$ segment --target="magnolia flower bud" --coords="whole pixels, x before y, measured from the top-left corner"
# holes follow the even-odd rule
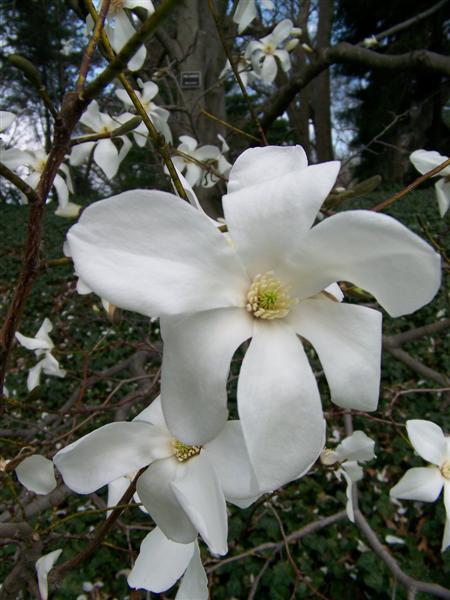
[[[325,448],[320,455],[320,460],[323,465],[327,466],[331,466],[339,462],[339,457],[337,453],[333,450],[326,448]]]
[[[296,37],[301,35],[302,33],[302,28],[298,27],[293,27],[291,31],[291,35]]]
[[[299,40],[297,39],[291,39],[285,44],[285,48],[284,48],[287,52],[291,52],[299,43]]]

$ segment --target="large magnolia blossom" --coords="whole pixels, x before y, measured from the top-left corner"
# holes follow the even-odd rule
[[[131,588],[143,589],[157,593],[165,591],[174,585],[178,579],[182,578],[175,600],[208,600],[208,592],[207,577],[202,564],[197,540],[183,544],[175,542],[167,538],[159,528],[155,528],[143,540],[138,557],[128,577],[128,582]]]
[[[70,164],[73,166],[78,166],[88,159],[93,150],[93,158],[96,163],[108,178],[113,178],[116,174],[121,163],[131,148],[131,143],[125,135],[120,136],[121,144],[119,151],[115,143],[109,138],[86,142],[73,146],[70,155]],[[129,119],[131,115],[126,113],[114,118],[107,114],[100,112],[97,101],[93,100],[80,119],[80,123],[86,126],[90,133],[110,133],[117,129]]]
[[[409,469],[397,484],[391,489],[390,494],[393,498],[414,500],[426,502],[434,502],[439,496],[443,488],[444,503],[446,512],[446,518],[442,544],[442,552],[450,545],[450,437],[445,435],[440,427],[432,422],[424,420],[409,420],[406,424],[409,439],[418,454],[431,464],[426,467],[417,467]]]
[[[291,63],[289,53],[297,44],[298,40],[287,42],[289,36],[300,33],[299,29],[294,27],[292,21],[288,19],[283,19],[274,29],[270,34],[258,40],[250,41],[245,52],[245,57],[251,59],[255,70],[266,84],[271,84],[274,80],[278,71],[277,58],[282,68],[287,73],[291,67]]]
[[[170,115],[169,111],[156,105],[152,100],[159,92],[158,85],[151,81],[144,82],[138,77],[137,82],[142,91],[135,91],[135,92],[144,108],[157,130],[162,133],[166,141],[172,143],[172,135],[167,122]],[[140,147],[144,146],[148,137],[148,131],[145,123],[141,123],[138,127],[134,129],[133,136],[136,142]],[[134,106],[127,92],[123,89],[118,89],[115,93],[127,108]],[[133,117],[133,114],[128,114],[129,119]]]
[[[431,300],[440,284],[440,258],[431,247],[391,217],[363,210],[339,213],[312,227],[321,205],[333,186],[340,167],[337,161],[309,166],[302,147],[258,147],[242,153],[231,170],[223,205],[228,231],[224,236],[206,216],[171,193],[143,190],[126,192],[89,206],[67,236],[76,271],[89,288],[115,305],[153,317],[160,316],[164,350],[162,373],[162,398],[164,415],[171,431],[186,444],[203,444],[214,438],[227,420],[226,385],[231,358],[241,343],[252,338],[241,367],[238,385],[238,411],[249,454],[262,490],[272,490],[307,471],[323,449],[325,425],[316,381],[299,335],[313,345],[325,371],[333,402],[348,409],[375,410],[378,400],[381,346],[381,314],[376,310],[340,302],[343,296],[335,281],[349,281],[369,291],[392,316],[410,313]]]
[[[190,186],[202,185],[204,187],[210,187],[216,184],[218,179],[215,175],[189,159],[190,156],[196,161],[208,164],[219,174],[225,176],[229,173],[231,165],[223,154],[229,147],[225,145],[222,137],[222,152],[217,146],[211,145],[207,145],[199,146],[196,139],[188,135],[179,136],[180,143],[176,149],[181,153],[172,157],[172,160],[176,168],[184,175]]]
[[[40,384],[40,378],[42,370],[47,375],[62,378],[66,376],[66,371],[60,368],[58,361],[52,354],[54,344],[49,335],[53,328],[51,321],[46,317],[34,338],[25,336],[19,332],[16,332],[15,336],[18,342],[24,347],[35,352],[36,357],[42,357],[35,366],[30,369],[27,380],[27,389],[30,391]]]
[[[239,422],[231,421],[225,422],[217,436],[205,444],[187,445],[175,438],[167,428],[158,398],[131,422],[112,423],[96,430],[58,452],[54,458],[55,465],[61,473],[66,484],[77,493],[90,493],[132,472],[148,466],[137,481],[136,491],[142,503],[160,529],[173,541],[184,544],[194,542],[199,532],[213,553],[224,555],[227,551],[227,516],[225,498],[241,506],[248,506],[260,493],[249,461]]]
[[[445,162],[449,157],[442,155],[435,151],[428,151],[420,149],[413,152],[410,156],[410,160],[416,169],[422,174],[423,174],[435,168]],[[435,190],[440,214],[441,218],[445,215],[450,205],[450,165],[446,167],[435,176],[439,178],[435,184]]]

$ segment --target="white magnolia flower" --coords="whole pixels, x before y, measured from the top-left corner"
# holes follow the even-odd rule
[[[371,36],[365,38],[362,43],[364,47],[369,48],[373,48],[378,46],[379,44],[379,42],[376,36],[375,35],[371,35]]]
[[[159,92],[158,86],[152,81],[143,82],[139,77],[136,81],[143,92],[135,91],[146,112],[158,131],[163,134],[166,142],[172,143],[172,135],[167,122],[170,115],[169,111],[156,105],[153,100]],[[140,147],[144,146],[148,137],[148,129],[142,121],[139,126],[133,130],[133,136],[136,142]],[[117,89],[116,94],[120,100],[124,103],[125,107],[132,107],[134,106],[127,92],[123,89]],[[128,113],[128,117],[132,118],[134,115]]]
[[[258,74],[253,70],[253,66],[251,61],[244,56],[240,56],[237,62],[237,68],[242,82],[245,87],[247,87],[253,83],[256,80],[260,78]],[[220,74],[220,78],[235,77],[229,61],[228,59],[225,65]]]
[[[450,545],[450,437],[445,435],[440,427],[431,421],[421,420],[409,420],[406,424],[409,439],[417,453],[431,464],[426,467],[418,467],[409,469],[401,479],[390,491],[390,495],[395,498],[431,502],[435,502],[443,489],[444,502],[446,513],[446,519],[442,543],[442,552]]]
[[[139,498],[155,522],[169,539],[184,544],[193,542],[199,532],[213,553],[222,554],[227,553],[227,518],[225,498],[241,506],[247,506],[260,494],[249,461],[239,422],[231,421],[225,423],[216,437],[204,445],[186,445],[174,437],[167,428],[158,398],[131,422],[113,423],[96,430],[58,452],[54,458],[54,463],[62,475],[66,485],[78,493],[90,493],[132,472],[150,465],[139,477],[136,488]]]
[[[31,188],[36,189],[47,162],[48,155],[43,149],[31,150],[20,150],[16,148],[4,149],[0,147],[0,161],[10,169],[15,170],[20,167],[28,167],[28,174],[22,178]],[[69,193],[73,193],[73,187],[69,169],[66,164],[62,163],[59,168],[60,173],[56,174],[53,184],[58,198],[58,208],[64,210],[68,204]],[[23,203],[28,203],[25,195],[21,194]]]
[[[8,128],[13,122],[17,116],[13,113],[8,111],[4,111],[0,110],[0,132],[2,132]]]
[[[178,579],[182,578],[175,600],[208,600],[208,592],[207,577],[202,564],[197,540],[187,543],[177,543],[167,538],[160,529],[156,528],[145,537],[141,545],[138,557],[128,577],[128,583],[132,588],[143,589],[157,593],[165,591],[174,585]]]
[[[341,303],[342,294],[335,282],[343,279],[369,291],[392,316],[410,313],[431,300],[440,284],[440,258],[431,247],[391,217],[367,211],[347,211],[328,218],[311,228],[322,203],[334,185],[340,164],[335,162],[309,166],[302,147],[259,147],[245,151],[233,166],[223,204],[228,233],[225,237],[202,213],[171,194],[155,190],[134,190],[90,205],[69,232],[68,239],[76,271],[88,287],[117,306],[153,317],[160,316],[164,350],[162,373],[162,400],[165,417],[171,431],[186,444],[202,444],[214,438],[227,420],[226,384],[231,358],[240,344],[251,338],[241,369],[238,386],[238,410],[247,447],[261,487],[266,490],[274,489],[307,471],[323,449],[325,425],[316,381],[298,335],[308,340],[318,353],[330,387],[332,400],[341,407],[373,411],[378,403],[381,345],[381,313],[366,307]]]
[[[112,178],[116,175],[121,163],[126,156],[131,147],[131,143],[125,134],[119,137],[121,141],[120,151],[118,150],[114,142],[108,138],[96,141],[86,142],[73,146],[70,155],[70,164],[77,167],[87,160],[93,150],[93,158],[96,163],[108,178]],[[122,124],[129,120],[130,115],[126,113],[114,118],[105,113],[100,112],[97,101],[93,100],[80,119],[80,122],[87,127],[90,133],[110,133],[118,128]]]
[[[256,0],[239,0],[234,13],[233,17],[233,21],[238,24],[238,33],[241,34],[256,17],[257,13]],[[274,6],[272,0],[262,0],[262,4],[265,9],[269,10],[273,10]]]
[[[274,29],[272,33],[262,38],[258,41],[254,40],[249,42],[245,52],[245,57],[252,60],[254,68],[261,78],[266,84],[270,84],[274,81],[278,68],[276,57],[280,62],[282,69],[287,73],[291,67],[289,52],[284,46],[288,38],[295,30],[292,21],[288,19],[283,19]]]
[[[21,484],[27,489],[37,494],[41,494],[46,495],[55,489],[57,485],[54,473],[54,469],[52,461],[41,455],[33,455],[24,459],[15,469],[17,477]]]
[[[48,334],[52,331],[53,325],[49,319],[45,318],[35,337],[33,338],[25,336],[17,331],[15,335],[18,342],[27,349],[34,351],[37,357],[44,356],[34,367],[29,370],[29,374],[27,380],[27,389],[30,391],[39,385],[42,370],[46,375],[64,378],[66,374],[65,370],[60,368],[58,362],[51,353],[54,347],[54,345]]]
[[[35,565],[37,576],[39,589],[41,600],[48,600],[48,574],[53,567],[55,563],[58,559],[62,552],[62,549],[57,549],[41,557],[36,561]]]
[[[416,169],[422,174],[423,174],[431,170],[440,165],[448,159],[448,157],[442,155],[435,151],[428,151],[420,149],[413,152],[410,156],[410,160]],[[440,214],[441,218],[445,215],[450,205],[450,165],[434,176],[439,178],[435,185],[435,190]]]
[[[354,522],[354,511],[352,497],[352,484],[363,478],[363,469],[358,463],[364,463],[375,458],[374,448],[375,442],[368,437],[364,432],[357,430],[352,435],[347,437],[333,450],[325,449],[320,456],[322,464],[331,465],[340,464],[338,469],[335,473],[339,480],[342,476],[347,484],[346,492],[347,498],[346,509],[347,515],[350,521]]]
[[[204,187],[210,187],[216,184],[219,179],[208,171],[197,164],[189,160],[189,156],[196,160],[210,165],[221,175],[225,176],[230,172],[231,165],[217,146],[211,145],[207,145],[199,146],[197,141],[192,136],[184,135],[179,137],[181,142],[176,149],[188,156],[174,155],[172,158],[174,165],[180,172],[184,174],[187,181],[193,187],[200,184]]]

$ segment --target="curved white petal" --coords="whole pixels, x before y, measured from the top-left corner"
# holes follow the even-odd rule
[[[12,123],[15,120],[16,116],[14,113],[8,111],[4,111],[0,110],[0,132],[1,132],[8,128]]]
[[[262,491],[271,491],[304,474],[321,454],[325,440],[325,427],[317,384],[301,344],[294,331],[282,322],[271,321],[256,324],[252,341],[243,361],[238,386],[238,406],[241,423],[250,458]]]
[[[47,375],[59,377],[64,378],[66,374],[66,371],[60,367],[58,362],[55,358],[50,352],[46,352],[44,358],[42,362],[42,366],[43,372]]]
[[[176,496],[171,485],[179,473],[183,473],[186,468],[186,463],[181,464],[173,457],[154,462],[137,480],[137,492],[142,502],[152,518],[165,535],[172,540],[179,543],[185,543],[192,542],[197,536],[197,531]]]
[[[98,141],[94,151],[93,157],[95,162],[102,170],[108,178],[113,178],[117,172],[120,164],[118,151],[111,139],[102,139]]]
[[[264,58],[260,70],[260,74],[261,78],[267,85],[271,84],[274,80],[276,76],[278,68],[275,58],[272,55],[268,54]]]
[[[56,488],[57,484],[54,473],[54,469],[52,461],[41,455],[33,455],[24,459],[15,469],[17,477],[21,484],[27,489],[37,494],[47,494]]]
[[[166,435],[161,435],[160,429],[143,422],[121,422],[106,425],[92,432],[61,450],[54,456],[54,464],[61,473],[66,484],[69,488],[80,494],[90,493],[118,478],[148,465],[154,460],[169,456],[173,451],[168,442]]]
[[[239,0],[239,1],[233,16],[233,21],[238,24],[238,32],[239,34],[243,32],[253,20],[257,15],[255,0]]]
[[[194,541],[195,547],[194,552],[187,569],[180,584],[175,600],[208,600],[208,581],[206,573],[202,563],[198,543]]]
[[[438,468],[434,467],[418,467],[409,469],[395,486],[390,491],[390,495],[399,499],[407,499],[428,502],[433,502],[438,498],[443,486],[443,478]]]
[[[308,166],[307,157],[305,152],[301,145],[294,146],[271,146],[251,148],[243,152],[235,161],[230,172],[227,188],[229,194],[240,190],[256,183],[260,184],[303,169]],[[307,202],[307,197],[302,201]]]
[[[440,165],[448,159],[448,157],[440,154],[436,151],[428,151],[421,149],[413,152],[410,156],[410,160],[416,169],[422,174],[423,174],[435,168]],[[436,176],[443,177],[450,175],[450,165],[438,173]]]
[[[113,507],[117,505],[130,485],[131,479],[125,476],[122,476],[108,483],[107,502],[107,507]],[[109,516],[110,512],[109,510],[106,516]]]
[[[132,421],[144,421],[157,426],[162,429],[168,429],[163,415],[161,404],[161,397],[159,396],[153,400],[150,405],[138,414]]]
[[[40,378],[41,374],[44,364],[44,359],[40,360],[35,366],[30,369],[28,374],[27,381],[27,390],[30,391],[36,387],[40,385]]]
[[[69,195],[69,190],[67,185],[65,181],[61,175],[56,174],[53,184],[56,190],[57,195],[58,199],[58,203],[63,209],[67,206]]]
[[[198,211],[172,194],[158,191],[137,190],[123,193],[91,205],[82,214],[78,224],[69,229],[68,240],[77,273],[93,291],[116,306],[151,316],[203,310],[220,307],[241,305],[248,286],[248,280],[235,254],[222,234]]]
[[[287,72],[291,69],[291,61],[290,56],[288,51],[284,50],[275,50],[274,54],[279,60],[284,71]],[[298,39],[294,41],[298,42]]]
[[[128,577],[128,583],[130,587],[144,589],[157,593],[163,592],[175,584],[178,579],[182,576],[193,556],[195,549],[194,543],[182,544],[174,542],[168,539],[159,528],[156,528],[143,539],[138,557]]]
[[[413,446],[419,455],[427,461],[439,467],[444,463],[446,456],[446,440],[442,429],[436,424],[430,421],[418,419],[415,419],[406,421],[406,426],[409,438]]]
[[[116,52],[120,52],[121,49],[136,32],[126,14],[123,10],[119,10],[116,14],[114,28],[106,27],[111,45]],[[146,57],[146,50],[144,46],[141,46],[129,61],[128,64],[128,68],[132,71],[139,70],[142,66]]]
[[[290,312],[287,319],[297,333],[306,338],[315,348],[324,370],[330,390],[332,401],[342,407],[363,410],[376,410],[379,392],[381,350],[381,331],[382,316],[380,312],[365,307],[335,302],[326,298],[316,298],[303,301]]]
[[[287,38],[290,34],[293,28],[293,22],[289,19],[284,19],[277,24],[273,31],[270,35],[271,41],[273,45],[277,46],[283,43]]]
[[[81,123],[90,129],[94,132],[96,132],[101,129],[102,124],[101,115],[98,104],[97,100],[92,100],[88,106],[86,110],[82,115],[80,119],[80,123]]]
[[[240,344],[251,336],[253,321],[244,308],[228,308],[201,312],[188,315],[161,318],[161,332],[164,343],[164,349],[161,380],[161,391],[163,412],[169,429],[176,437],[188,444],[202,444],[210,440],[218,434],[224,425],[228,417],[226,386],[232,356]]]
[[[197,148],[198,144],[197,140],[191,136],[187,135],[178,136],[181,143],[178,147],[178,149],[184,152],[189,154],[189,153],[194,151]]]
[[[353,434],[344,439],[335,449],[340,461],[361,461],[363,462],[371,460],[375,458],[374,447],[376,443],[362,431],[356,429]]]
[[[20,345],[30,350],[39,350],[37,349],[46,350],[50,350],[53,346],[53,342],[49,344],[47,340],[36,338],[38,337],[32,338],[24,335],[19,332],[16,332],[15,336]]]
[[[203,171],[200,166],[192,162],[188,162],[185,158],[186,175],[186,179],[191,186],[195,186],[201,181]]]
[[[73,166],[78,166],[87,160],[89,156],[96,144],[96,142],[85,142],[85,143],[74,145],[71,151],[69,162]]]
[[[350,521],[354,523],[355,519],[354,518],[353,495],[353,483],[352,479],[345,469],[340,469],[340,473],[344,478],[346,482],[346,513]]]
[[[62,552],[62,549],[57,549],[41,557],[36,561],[35,566],[37,574],[38,584],[41,600],[47,600],[48,596],[48,583],[47,578],[50,571]]]
[[[226,554],[228,549],[227,542],[228,525],[225,499],[215,472],[205,453],[201,451],[199,455],[186,461],[184,469],[178,471],[175,479],[171,483],[172,488],[179,502],[209,548],[212,553],[222,555]]]
[[[444,217],[450,205],[450,182],[447,182],[445,178],[440,178],[435,184],[435,190],[438,203],[439,211],[441,217]]]
[[[349,281],[373,294],[381,305],[393,316],[407,314],[416,310],[431,300],[440,287],[440,256],[425,242],[391,217],[367,211],[356,210],[337,214],[324,220],[309,231],[298,248],[289,258],[286,268],[291,270],[291,281],[295,282],[292,293],[296,296],[303,298],[316,294],[333,281]]]
[[[295,146],[290,153],[269,147],[249,151],[248,163],[259,164],[258,160],[263,157],[261,169],[270,176],[250,185],[249,178],[253,173],[253,168],[240,169],[235,173],[233,168],[230,174],[231,189],[237,190],[224,196],[223,203],[225,218],[229,231],[238,252],[251,276],[273,270],[277,276],[283,275],[284,260],[299,244],[312,225],[319,209],[335,182],[339,169],[339,162],[331,162],[307,167],[303,166],[303,151]],[[297,170],[294,166],[297,156],[299,160]],[[280,175],[276,175],[276,166],[279,165]]]
[[[49,318],[45,318],[42,323],[36,335],[36,338],[46,343],[48,347],[48,349],[52,349],[54,345],[48,334],[53,330],[53,326]]]
[[[230,501],[241,499],[253,498],[259,494],[259,487],[252,467],[249,458],[242,431],[240,422],[236,420],[227,422],[218,436],[205,445],[203,451],[213,466],[226,499]]]
[[[12,170],[14,170],[23,165],[27,164],[30,157],[29,153],[20,150],[15,148],[4,149],[0,143],[0,161],[7,167]]]

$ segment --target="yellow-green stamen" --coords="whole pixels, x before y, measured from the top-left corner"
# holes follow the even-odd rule
[[[291,307],[298,302],[298,299],[292,298],[289,294],[289,287],[282,284],[279,280],[274,277],[273,270],[262,274],[258,274],[254,279],[247,296],[246,308],[254,317],[269,320],[286,317]]]
[[[191,446],[184,443],[178,440],[174,440],[172,443],[174,451],[174,455],[179,462],[184,462],[195,456],[199,454],[201,450],[201,446]]]
[[[449,460],[445,462],[444,462],[440,469],[442,475],[445,479],[450,480],[450,460]]]

